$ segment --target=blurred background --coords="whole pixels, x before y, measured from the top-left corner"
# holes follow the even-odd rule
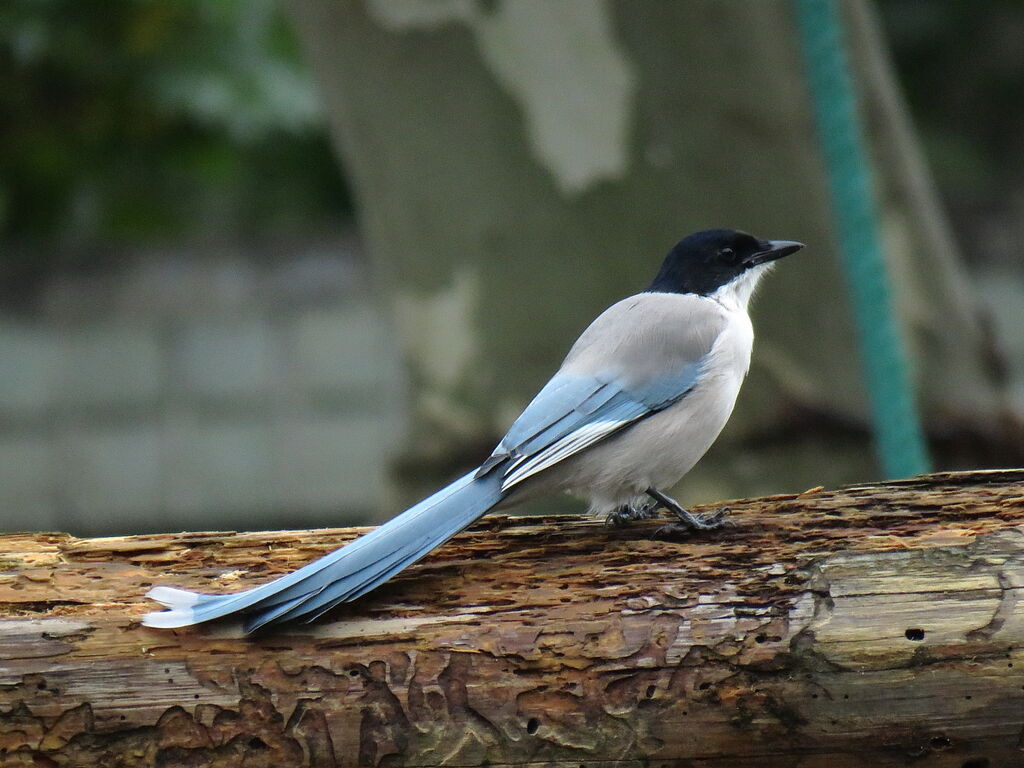
[[[163,530],[329,526],[384,519],[484,457],[590,319],[610,302],[643,288],[675,239],[700,228],[730,226],[809,245],[779,268],[757,301],[755,362],[731,425],[703,463],[675,491],[687,503],[880,479],[847,295],[838,264],[821,157],[790,3],[518,0],[371,0],[338,2],[249,0],[5,0],[0,18],[0,529],[106,534]],[[1024,5],[1014,0],[858,2],[843,3],[893,289],[935,468],[971,468],[1024,464]],[[572,501],[556,499],[537,509],[582,510]]]

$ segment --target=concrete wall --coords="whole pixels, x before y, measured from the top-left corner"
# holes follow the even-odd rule
[[[327,242],[295,251],[257,256],[230,250],[199,254],[151,253],[132,256],[125,268],[102,276],[64,277],[46,288],[40,311],[29,316],[0,315],[0,530],[63,530],[90,534],[158,530],[334,525],[372,517],[383,500],[388,460],[401,438],[405,423],[401,372],[385,317],[379,312],[352,251]]]

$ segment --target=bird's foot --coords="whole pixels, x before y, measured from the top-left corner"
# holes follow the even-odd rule
[[[696,515],[682,506],[674,499],[665,495],[656,488],[647,488],[647,495],[656,502],[663,505],[673,512],[680,520],[661,527],[654,531],[654,539],[684,539],[694,535],[699,530],[713,530],[733,524],[729,517],[729,507],[721,507],[706,515]]]
[[[606,525],[612,527],[622,527],[634,521],[650,519],[657,516],[657,504],[634,505],[624,505],[606,516],[605,521]]]
[[[681,523],[691,527],[695,530],[711,530],[734,525],[728,516],[731,510],[727,507],[723,506],[705,515],[695,515],[684,509],[680,509],[677,513]]]
[[[722,507],[705,515],[695,515],[683,508],[671,510],[679,517],[679,521],[659,527],[654,533],[654,537],[660,539],[674,540],[682,538],[687,538],[700,531],[710,531],[734,525],[728,516],[730,511],[729,507]]]
[[[661,527],[655,533],[656,538],[676,538],[689,536],[696,532],[713,530],[732,524],[727,518],[729,510],[726,506],[706,515],[694,515],[683,507],[677,502],[654,487],[647,489],[646,493],[657,503],[668,509],[677,516],[678,522]]]

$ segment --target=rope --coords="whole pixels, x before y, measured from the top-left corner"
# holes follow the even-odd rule
[[[852,301],[873,420],[876,450],[886,477],[900,477],[929,471],[929,460],[892,301],[880,240],[878,218],[872,194],[871,174],[860,131],[853,84],[847,63],[838,3],[833,0],[794,0],[799,33],[814,114],[825,161],[833,218],[841,259]]]

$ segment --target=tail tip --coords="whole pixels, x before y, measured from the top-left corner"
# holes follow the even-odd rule
[[[185,590],[163,586],[159,586],[151,589],[146,593],[146,597],[164,605],[168,610],[149,612],[143,616],[142,621],[143,626],[161,628],[173,628],[191,625],[195,623],[193,607],[200,601],[201,595]]]
[[[196,623],[191,609],[176,609],[150,612],[141,617],[143,626],[158,628],[177,628],[191,625]]]
[[[183,609],[190,608],[197,604],[201,599],[201,595],[197,593],[172,587],[163,586],[159,586],[151,589],[146,593],[146,597],[160,603],[170,609]]]

